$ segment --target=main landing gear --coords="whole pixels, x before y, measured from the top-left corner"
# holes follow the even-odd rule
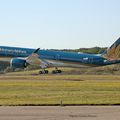
[[[62,73],[62,70],[60,70],[57,68],[51,72],[53,73],[51,74],[58,74]],[[49,72],[49,71],[44,69],[44,70],[39,71],[39,74],[48,74]]]
[[[47,70],[42,70],[38,72],[40,73],[38,74],[48,74],[50,72]]]
[[[51,74],[59,74],[63,72],[57,68],[51,72],[53,73]]]

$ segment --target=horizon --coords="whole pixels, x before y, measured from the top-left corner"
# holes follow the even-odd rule
[[[48,48],[50,49],[46,48],[40,48],[40,50],[73,50],[86,49],[98,48],[102,49],[103,48],[109,48],[107,47],[93,46],[95,47],[88,47],[84,48],[86,47],[78,48],[68,48],[58,49]],[[39,49],[37,48],[26,47],[12,46],[0,46],[1,47],[12,47],[19,48],[32,49]]]

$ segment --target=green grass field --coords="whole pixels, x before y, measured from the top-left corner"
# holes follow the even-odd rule
[[[116,105],[120,104],[120,76],[116,75],[65,75],[33,75],[32,72],[17,72],[19,73],[15,73],[3,75],[0,76],[0,105],[6,106],[9,105],[60,105],[62,100],[64,105],[113,105],[117,104]]]

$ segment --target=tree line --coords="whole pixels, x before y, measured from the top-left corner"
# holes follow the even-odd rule
[[[93,47],[91,48],[85,48],[73,49],[69,49],[57,50],[58,51],[62,51],[75,52],[79,52],[91,54],[100,54],[104,53],[105,50],[106,52],[107,47]]]

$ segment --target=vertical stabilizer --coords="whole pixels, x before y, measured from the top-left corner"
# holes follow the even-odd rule
[[[103,54],[103,58],[104,57],[110,60],[119,60],[120,58],[120,37],[111,47],[107,49],[107,51]]]

